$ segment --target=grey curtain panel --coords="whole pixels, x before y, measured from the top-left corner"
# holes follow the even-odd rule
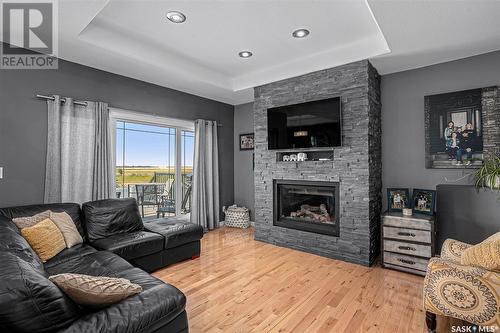
[[[200,225],[206,230],[210,230],[218,227],[219,221],[219,184],[218,155],[217,122],[199,119],[195,121],[195,138],[194,157],[191,212],[191,222]]]
[[[71,202],[82,203],[86,201],[109,198],[114,187],[113,182],[113,167],[111,161],[111,142],[109,126],[109,112],[107,103],[97,102],[87,102],[87,106],[75,105],[72,98],[66,98],[65,103],[61,104],[60,96],[55,96],[54,101],[48,100],[48,129],[46,170],[44,203]]]

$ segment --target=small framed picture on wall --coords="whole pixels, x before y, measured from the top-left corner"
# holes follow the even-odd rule
[[[408,208],[410,203],[409,188],[387,188],[387,192],[388,210],[390,212],[401,212],[404,208]]]
[[[413,212],[417,213],[429,215],[433,215],[434,213],[436,197],[436,191],[432,190],[417,189],[413,189],[412,198]]]
[[[239,139],[240,137],[239,143],[240,141],[240,151],[249,150],[253,150],[254,148],[254,133],[249,133],[247,134],[240,134]]]

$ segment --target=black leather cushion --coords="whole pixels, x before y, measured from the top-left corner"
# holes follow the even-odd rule
[[[79,317],[78,307],[49,280],[39,259],[20,234],[8,227],[0,226],[0,326],[3,331],[30,332],[47,332],[67,326]]]
[[[179,246],[188,243],[199,240],[203,237],[203,228],[181,218],[162,218],[145,222],[144,226],[147,230],[161,234],[165,237],[165,244],[164,248],[167,249]]]
[[[83,223],[83,216],[81,212],[80,205],[73,203],[58,203],[56,204],[45,204],[10,207],[4,208],[0,208],[0,214],[7,217],[11,219],[21,217],[32,216],[39,213],[44,211],[49,210],[56,212],[64,212],[68,213],[73,220],[80,234],[85,238],[84,228]]]
[[[159,328],[168,324],[184,311],[186,300],[184,295],[174,286],[153,280],[153,277],[139,269],[135,268],[126,272],[124,277],[142,286],[147,285],[148,289],[119,303],[115,304],[100,311],[88,314],[81,317],[65,330],[59,331],[64,333],[99,332],[113,333],[132,332],[138,332],[145,333],[154,332]],[[179,332],[163,328],[160,332]]]
[[[10,218],[6,217],[7,216],[0,215],[0,227],[10,229],[16,233],[20,234],[20,230],[18,228],[13,222]]]
[[[88,239],[92,241],[121,233],[125,233],[143,230],[143,224],[135,198],[126,198],[124,199],[109,199],[83,203],[82,208],[86,222],[86,227]]]
[[[114,235],[109,237],[96,240],[90,244],[98,249],[110,251],[128,260],[144,256],[161,251],[163,249],[164,239],[161,235],[154,233],[143,231],[136,232],[124,233]]]
[[[79,244],[67,249],[66,249],[59,253],[44,264],[45,268],[53,266],[61,263],[67,261],[72,260],[78,257],[84,256],[98,251],[94,248],[86,244]]]
[[[141,269],[147,272],[153,272],[164,267],[163,260],[163,253],[167,250],[162,250],[162,251],[151,254],[141,257],[132,259],[128,259],[128,260],[132,265]]]
[[[132,268],[131,264],[117,255],[107,251],[100,251],[83,256],[74,258],[73,260],[68,261],[64,261],[49,267],[44,267],[48,276],[65,273],[86,274],[96,276],[101,276],[118,277],[119,272]]]
[[[0,217],[0,253],[11,253],[23,260],[36,270],[43,273],[44,269],[43,264],[38,256],[25,239],[19,232],[16,225],[12,222],[4,217]],[[2,264],[0,261],[0,274],[1,272]]]
[[[84,315],[62,332],[151,332],[171,321],[184,311],[186,300],[184,295],[178,289],[155,278],[143,271],[134,267],[123,259],[113,253],[105,251],[100,251],[59,264],[47,269],[50,275],[58,274],[63,272],[84,274],[98,276],[109,276],[127,279],[142,286],[143,292],[104,309]]]

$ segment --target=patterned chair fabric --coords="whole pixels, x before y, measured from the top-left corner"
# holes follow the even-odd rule
[[[461,252],[472,245],[448,239],[444,243],[440,258],[436,257],[429,261],[427,272],[424,282],[424,307],[426,311],[439,315],[457,318],[476,325],[493,326],[500,326],[500,272],[490,271],[477,267],[460,265]]]
[[[443,259],[448,260],[452,262],[460,264],[461,258],[462,253],[468,248],[472,246],[472,245],[465,243],[452,239],[446,239],[442,246],[441,255],[440,257]]]

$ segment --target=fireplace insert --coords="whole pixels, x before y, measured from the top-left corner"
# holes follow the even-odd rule
[[[274,208],[273,224],[277,226],[295,229],[328,235],[339,236],[339,182],[333,182],[303,181],[287,180],[274,180],[274,198],[273,202]]]

